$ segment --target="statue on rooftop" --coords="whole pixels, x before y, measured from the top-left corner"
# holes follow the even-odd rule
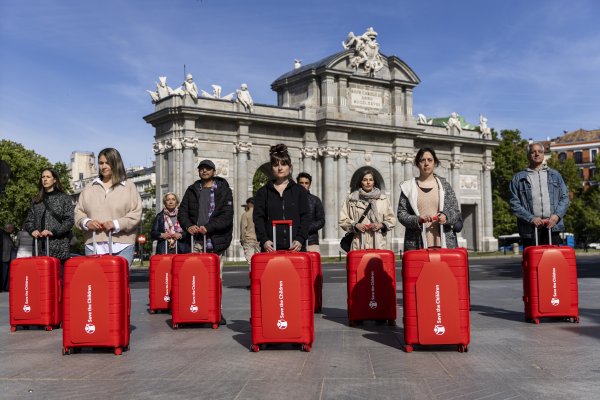
[[[376,40],[377,32],[370,26],[367,31],[361,36],[356,36],[353,32],[349,32],[348,36],[342,44],[345,50],[354,49],[354,55],[350,57],[350,66],[358,72],[358,68],[362,67],[366,73],[372,75],[383,68],[383,61],[379,51],[379,45]]]
[[[167,78],[163,76],[164,77],[159,77],[159,81],[156,85],[156,91],[154,92],[147,90],[148,93],[151,97],[153,102],[155,103],[162,99],[167,97],[173,94],[173,89],[170,88],[166,83]]]
[[[487,123],[488,119],[481,114],[480,115],[480,123],[479,128],[483,139],[491,139],[491,130],[488,126]]]
[[[449,118],[447,123],[444,123],[448,132],[453,127],[455,127],[459,132],[460,134],[462,131],[462,127],[460,121],[459,116],[456,112],[452,112]]]
[[[246,110],[250,112],[253,112],[253,106],[254,104],[246,83],[242,83],[240,89],[236,90],[237,97],[236,102],[237,102],[243,105]]]

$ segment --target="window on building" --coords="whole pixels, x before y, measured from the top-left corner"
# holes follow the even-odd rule
[[[79,173],[79,180],[83,180],[84,178],[84,174],[83,173]]]
[[[560,154],[559,152],[558,158],[560,162],[564,162],[567,158],[567,154],[565,152],[561,152]]]
[[[574,160],[576,164],[579,164],[583,162],[582,155],[582,151],[578,151],[574,152]]]
[[[583,168],[579,168],[578,171],[578,176],[582,179],[584,179],[584,172]]]
[[[590,162],[595,162],[598,150],[596,149],[591,149],[590,152]]]
[[[595,180],[595,169],[596,168],[592,167],[590,169],[589,167],[588,180]]]

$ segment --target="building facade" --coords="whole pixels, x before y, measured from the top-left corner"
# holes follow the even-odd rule
[[[234,193],[235,204],[240,205],[253,194],[253,180],[258,171],[269,174],[269,147],[277,143],[286,143],[292,158],[294,175],[304,170],[313,176],[312,192],[323,200],[327,222],[321,233],[321,251],[324,256],[337,256],[340,252],[339,239],[344,235],[338,227],[339,210],[362,169],[372,168],[382,183],[381,189],[393,199],[394,208],[398,203],[400,183],[417,175],[418,171],[413,162],[418,149],[425,146],[434,147],[442,163],[436,172],[449,180],[457,195],[465,222],[460,243],[476,251],[497,250],[497,241],[493,236],[491,174],[493,167],[492,150],[498,143],[490,139],[485,119],[479,127],[461,123],[455,113],[442,121],[430,119],[420,114],[417,119],[413,114],[413,92],[421,81],[414,71],[398,57],[381,55],[371,27],[363,36],[346,39],[345,50],[305,66],[297,64],[295,69],[277,78],[270,87],[277,93],[277,106],[247,103],[239,90],[238,95],[242,102],[212,97],[196,97],[191,94],[171,94],[161,98],[153,97],[154,111],[143,118],[155,129],[156,179],[158,199],[169,190],[181,195],[198,177],[196,168],[199,160],[207,158],[215,161],[218,175],[228,179]],[[393,250],[402,249],[404,230],[399,224],[393,232]],[[238,259],[243,256],[238,242],[230,247],[228,257]],[[234,237],[239,237],[239,216],[237,212]]]
[[[588,130],[581,129],[567,133],[560,137],[553,140],[550,145],[551,152],[556,154],[559,160],[573,159],[579,170],[580,176],[583,180],[584,186],[594,186],[598,185],[598,171],[596,171],[596,160],[600,147],[600,129],[596,130]]]

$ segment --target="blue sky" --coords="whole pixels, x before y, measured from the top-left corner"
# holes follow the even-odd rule
[[[416,72],[422,82],[414,91],[414,112],[433,117],[447,116],[454,110],[476,125],[481,112],[488,118],[490,126],[496,129],[520,129],[524,138],[544,139],[561,135],[563,131],[600,128],[600,34],[597,18],[600,13],[600,1],[528,1],[514,0],[492,1],[352,1],[303,0],[298,2],[246,0],[114,0],[92,1],[70,0],[1,0],[0,5],[0,137],[17,141],[54,161],[68,161],[73,150],[98,151],[107,146],[119,148],[127,166],[151,164],[154,129],[141,118],[154,110],[145,89],[154,90],[158,76],[167,76],[169,86],[176,87],[183,81],[183,65],[192,74],[199,88],[211,92],[210,84],[221,84],[224,94],[234,91],[245,81],[256,103],[276,104],[276,95],[269,86],[279,76],[292,69],[295,57],[307,64],[339,51],[349,31],[361,34],[371,25],[377,32],[382,54],[398,56]]]

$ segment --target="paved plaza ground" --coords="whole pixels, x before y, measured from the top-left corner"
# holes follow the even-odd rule
[[[147,271],[137,270],[132,273],[131,350],[118,357],[110,351],[86,350],[81,354],[61,356],[62,331],[26,330],[9,332],[8,293],[0,293],[0,399],[88,399],[111,398],[144,399],[433,399],[600,399],[600,311],[598,305],[600,286],[600,255],[581,255],[578,260],[581,324],[547,320],[536,326],[523,321],[522,284],[518,257],[471,258],[471,344],[468,353],[458,353],[455,346],[419,349],[410,354],[403,352],[401,266],[398,262],[398,327],[390,327],[367,323],[356,328],[349,328],[346,317],[346,278],[343,264],[324,265],[324,313],[315,315],[315,341],[311,353],[301,352],[298,346],[270,347],[257,353],[250,353],[249,297],[247,268],[227,267],[224,274],[223,310],[228,323],[217,330],[204,326],[171,330],[169,314],[152,315],[147,312],[148,294]]]

